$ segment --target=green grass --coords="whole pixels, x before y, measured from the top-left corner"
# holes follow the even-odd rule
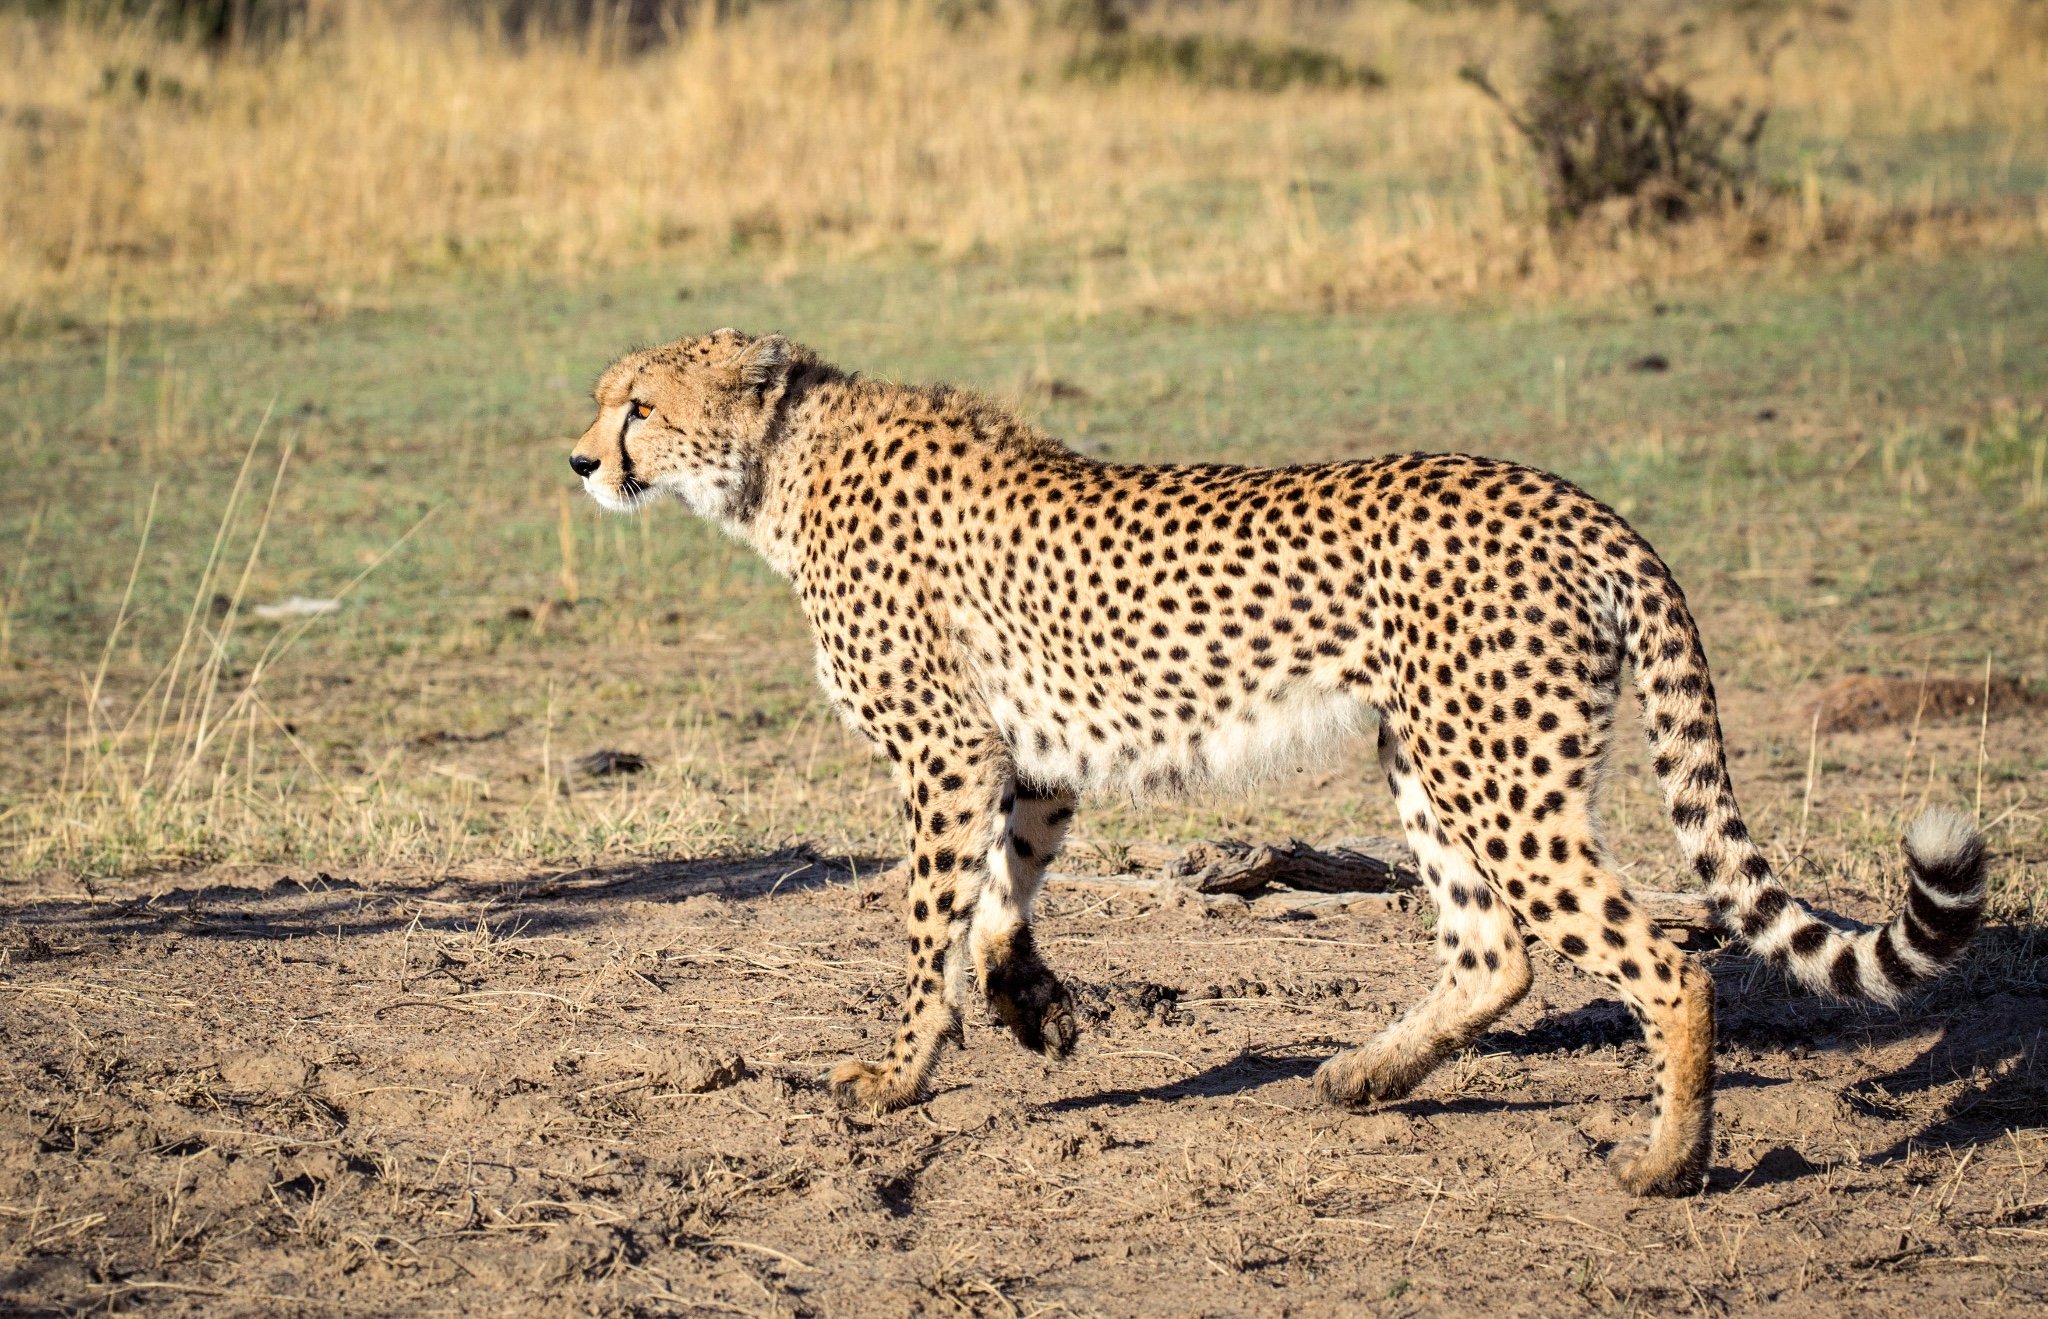
[[[327,848],[414,864],[422,846],[363,842],[425,812],[454,839],[435,858],[569,856],[825,833],[872,840],[886,816],[873,773],[808,692],[809,655],[785,588],[746,551],[671,509],[634,524],[570,500],[577,609],[547,610],[565,591],[560,543],[568,441],[586,422],[588,381],[625,347],[728,324],[787,333],[870,375],[965,382],[1012,398],[1074,444],[1116,460],[1299,462],[1414,448],[1486,451],[1561,470],[1632,518],[1668,556],[1700,611],[1724,687],[1772,688],[1848,670],[1972,672],[1990,652],[2001,672],[2048,671],[2048,496],[2041,473],[2048,394],[2048,253],[1878,262],[1845,274],[1552,305],[1190,320],[1132,315],[1085,317],[1067,267],[1015,287],[996,267],[860,269],[778,283],[756,271],[633,271],[580,285],[436,284],[351,312],[275,301],[214,322],[52,327],[0,343],[0,422],[17,465],[0,492],[0,607],[6,608],[4,842],[30,853],[83,722],[82,697],[114,622],[152,488],[161,491],[131,610],[110,660],[109,711],[124,712],[175,645],[241,458],[261,430],[256,480],[226,558],[236,572],[280,447],[292,452],[246,602],[332,595],[402,537],[413,535],[280,663],[264,689],[304,752],[268,732],[249,743],[239,827],[208,820],[168,855],[153,855],[150,832],[43,863],[84,874],[203,859],[319,859]],[[558,821],[540,755],[645,737],[667,729],[666,789],[682,792],[703,821],[611,828],[643,787],[603,788],[603,811]],[[468,787],[422,734],[501,731],[480,749],[491,797],[450,806]],[[348,822],[259,828],[249,821],[347,787]],[[242,618],[225,661],[233,681],[277,629]],[[771,766],[780,783],[765,815],[755,796]],[[845,775],[858,805],[833,798],[833,775]],[[1630,369],[1655,353],[1669,370]]]

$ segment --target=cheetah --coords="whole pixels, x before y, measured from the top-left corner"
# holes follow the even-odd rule
[[[1818,920],[1775,876],[1738,810],[1702,640],[1682,592],[1656,551],[1616,513],[1558,476],[1486,457],[1420,453],[1284,468],[1122,465],[1085,458],[987,400],[947,386],[914,387],[858,378],[784,338],[722,330],[625,355],[595,385],[596,418],[569,458],[589,494],[619,512],[671,495],[755,549],[792,585],[815,635],[817,678],[838,713],[892,761],[910,831],[905,999],[896,1036],[884,1059],[844,1061],[829,1078],[844,1103],[877,1112],[919,1102],[946,1043],[959,1041],[972,986],[1026,1049],[1065,1058],[1079,1034],[1070,995],[1033,942],[1032,905],[1082,796],[1239,788],[1376,726],[1378,760],[1438,915],[1436,985],[1377,1038],[1327,1059],[1314,1078],[1323,1099],[1347,1107],[1397,1100],[1521,999],[1531,984],[1530,937],[1612,987],[1643,1027],[1653,1067],[1651,1125],[1609,1157],[1620,1184],[1633,1194],[1689,1194],[1701,1187],[1710,1150],[1714,988],[1709,971],[1669,941],[1631,896],[1603,844],[1595,807],[1624,669],[1632,670],[1656,773],[1679,841],[1731,933],[1808,988],[1837,998],[1892,1004],[1957,961],[1984,910],[1984,845],[1968,819],[1938,807],[1920,816],[1903,839],[1910,884],[1905,909],[1885,926],[1848,931]]]

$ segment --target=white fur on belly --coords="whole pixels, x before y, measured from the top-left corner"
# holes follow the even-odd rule
[[[1192,724],[1173,723],[1164,742],[1152,742],[1150,735],[1118,730],[1098,739],[1087,735],[1085,719],[1001,696],[990,707],[1011,746],[1018,770],[1030,781],[1092,793],[1114,791],[1143,795],[1200,790],[1241,790],[1273,775],[1321,763],[1342,743],[1360,734],[1369,721],[1371,706],[1351,693],[1296,683],[1249,706],[1219,715],[1207,711]]]

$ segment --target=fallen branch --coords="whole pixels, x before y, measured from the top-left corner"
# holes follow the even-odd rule
[[[1249,844],[1232,840],[1196,843],[1162,868],[1165,874],[1197,892],[1245,894],[1272,884],[1319,893],[1381,893],[1414,888],[1417,882],[1412,854],[1399,844],[1384,838],[1342,839],[1323,850],[1295,840],[1282,844]]]
[[[1390,893],[1368,892],[1310,892],[1276,887],[1248,895],[1234,892],[1205,893],[1172,876],[1142,874],[1086,875],[1050,872],[1045,883],[1059,890],[1116,898],[1144,898],[1163,903],[1196,905],[1212,911],[1247,912],[1258,915],[1279,915],[1291,912],[1325,913],[1343,911],[1366,914],[1411,910],[1417,900],[1412,889]]]
[[[1128,860],[1157,867],[1155,873],[1121,873],[1105,875],[1048,874],[1046,883],[1058,889],[1110,897],[1145,897],[1164,903],[1194,904],[1213,911],[1242,911],[1255,915],[1320,914],[1344,911],[1354,914],[1400,913],[1420,906],[1421,891],[1411,854],[1397,841],[1371,837],[1338,840],[1321,849],[1296,841],[1275,845],[1229,841],[1196,843],[1178,852],[1151,847],[1130,849]],[[1704,894],[1638,890],[1633,895],[1638,906],[1669,933],[1717,930],[1715,913]]]

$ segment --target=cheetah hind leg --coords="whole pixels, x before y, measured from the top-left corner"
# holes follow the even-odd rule
[[[1518,923],[1506,904],[1496,899],[1461,846],[1438,840],[1437,818],[1413,764],[1383,722],[1379,757],[1438,914],[1437,949],[1443,969],[1434,988],[1381,1034],[1363,1046],[1341,1052],[1324,1063],[1315,1076],[1318,1093],[1327,1102],[1353,1107],[1401,1099],[1441,1064],[1519,1001],[1529,986],[1531,974]]]

